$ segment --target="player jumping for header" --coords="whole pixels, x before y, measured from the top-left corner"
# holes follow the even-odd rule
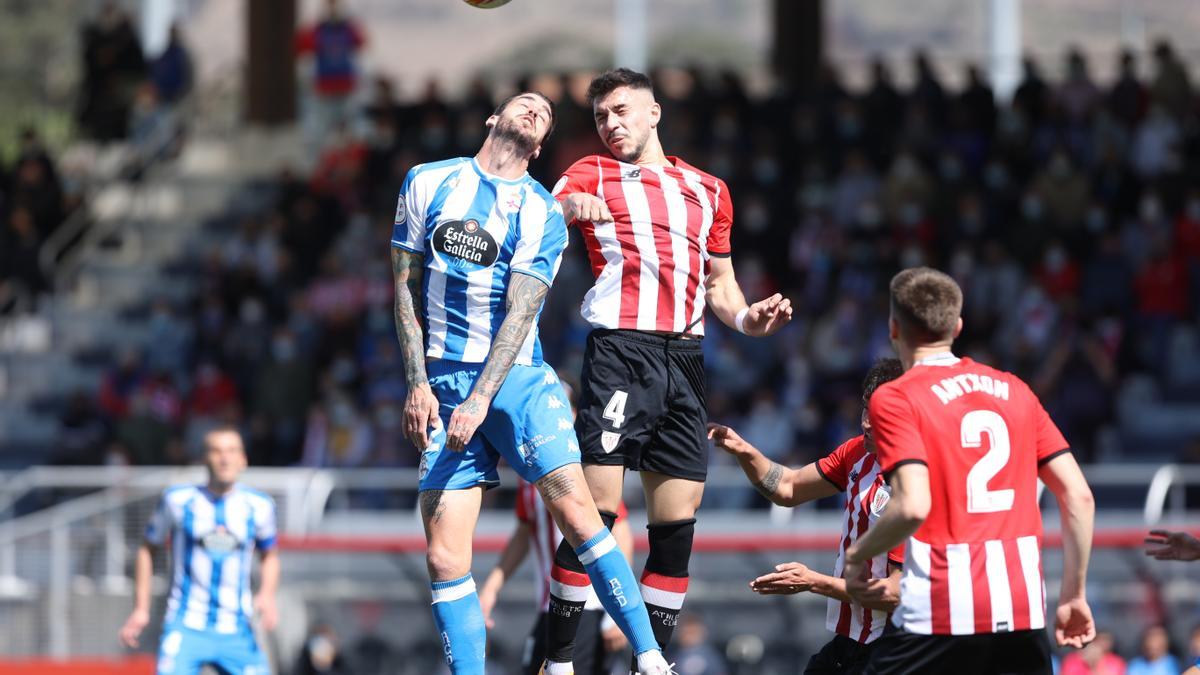
[[[730,255],[732,204],[726,183],[664,152],[657,133],[662,113],[647,75],[620,68],[595,77],[588,90],[598,134],[612,155],[585,157],[570,167],[553,190],[563,207],[566,219],[580,227],[596,281],[585,297],[581,313],[594,329],[588,337],[582,376],[581,404],[576,429],[581,442],[587,482],[606,521],[611,523],[620,502],[625,468],[640,471],[647,498],[649,554],[640,582],[660,647],[668,644],[686,593],[696,511],[700,503],[708,466],[704,369],[700,341],[706,304],[724,324],[752,336],[769,336],[791,319],[791,303],[777,294],[750,306],[738,285]],[[582,610],[581,598],[553,595],[546,675],[569,673],[575,627]],[[570,546],[560,546],[555,573],[583,585],[582,567]]]
[[[584,479],[565,393],[554,371],[543,362],[536,323],[568,238],[560,206],[525,170],[554,126],[552,102],[540,94],[526,92],[504,101],[487,120],[488,135],[476,156],[415,166],[405,179],[397,208],[392,241],[396,324],[410,390],[405,405],[405,432],[423,452],[420,464],[420,506],[427,539],[427,563],[432,582],[433,612],[448,664],[454,674],[483,675],[485,624],[471,571],[472,540],[484,489],[498,484],[497,461],[501,455],[526,480],[536,485],[573,551],[584,563],[584,598],[589,578],[605,607],[632,643],[642,673],[668,674],[631,569],[599,515]]]

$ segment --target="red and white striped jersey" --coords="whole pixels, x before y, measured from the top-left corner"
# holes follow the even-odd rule
[[[1029,387],[1015,375],[945,353],[923,360],[898,379],[876,389],[868,404],[881,469],[887,474],[906,463],[921,463],[928,467],[931,508],[927,519],[908,541],[899,609],[893,614],[893,622],[911,634],[959,635],[1043,629],[1046,625],[1045,592],[1040,556],[1042,525],[1037,499],[1038,467],[1067,451],[1067,443]]]
[[[689,333],[703,335],[704,285],[708,272],[710,256],[728,256],[733,209],[726,183],[674,157],[668,157],[669,165],[638,165],[621,162],[609,156],[594,155],[583,158],[568,168],[552,192],[560,200],[573,193],[589,193],[604,199],[615,221],[604,224],[578,222],[596,281],[583,300],[582,315],[595,328],[682,332],[695,322]]]
[[[834,573],[834,577],[841,577],[844,568],[846,552],[869,528],[881,515],[888,502],[890,492],[875,456],[866,449],[864,437],[860,435],[846,442],[816,463],[817,470],[824,478],[844,492],[847,499],[840,543]],[[881,635],[888,617],[888,612],[868,609],[856,603],[829,598],[827,602],[827,627],[830,631],[865,644],[872,642]],[[904,560],[904,544],[885,554],[871,559],[868,572],[872,578],[887,578],[889,561],[899,566]]]
[[[544,612],[548,610],[550,595],[551,573],[557,548],[562,539],[562,535],[535,485],[518,479],[517,499],[515,509],[518,520],[529,525],[531,549],[534,559],[538,593],[539,611]],[[589,595],[584,609],[602,609],[602,605],[594,590]],[[627,510],[622,502],[618,516],[618,521],[627,517]]]

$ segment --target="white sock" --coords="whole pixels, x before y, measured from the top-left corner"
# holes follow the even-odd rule
[[[663,656],[661,651],[657,650],[651,650],[637,655],[637,660],[638,668],[641,673],[667,673],[668,665]]]
[[[568,662],[562,663],[548,660],[545,662],[544,675],[573,675],[574,671],[572,662]]]

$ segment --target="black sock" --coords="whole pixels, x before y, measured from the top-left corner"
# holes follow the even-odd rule
[[[651,622],[655,637],[661,649],[665,649],[671,639],[686,593],[689,580],[688,569],[696,520],[692,519],[648,525],[649,554],[641,579],[641,591]]]

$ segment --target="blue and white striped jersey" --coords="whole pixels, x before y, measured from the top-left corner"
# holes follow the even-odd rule
[[[251,630],[252,600],[250,577],[254,550],[272,550],[276,541],[276,520],[274,500],[263,493],[238,485],[219,498],[200,485],[181,485],[165,489],[159,504],[146,529],[145,540],[153,545],[162,546],[171,534],[173,577],[166,615],[166,625],[181,625],[197,630],[228,634]]]
[[[493,337],[506,315],[506,290],[511,273],[528,274],[550,285],[558,270],[568,237],[560,206],[544,187],[527,175],[508,181],[485,172],[473,158],[457,158],[413,167],[405,179],[397,205],[391,245],[424,255],[423,310],[427,357],[475,363],[486,361]],[[515,363],[523,365],[541,365],[542,355],[536,321]]]

